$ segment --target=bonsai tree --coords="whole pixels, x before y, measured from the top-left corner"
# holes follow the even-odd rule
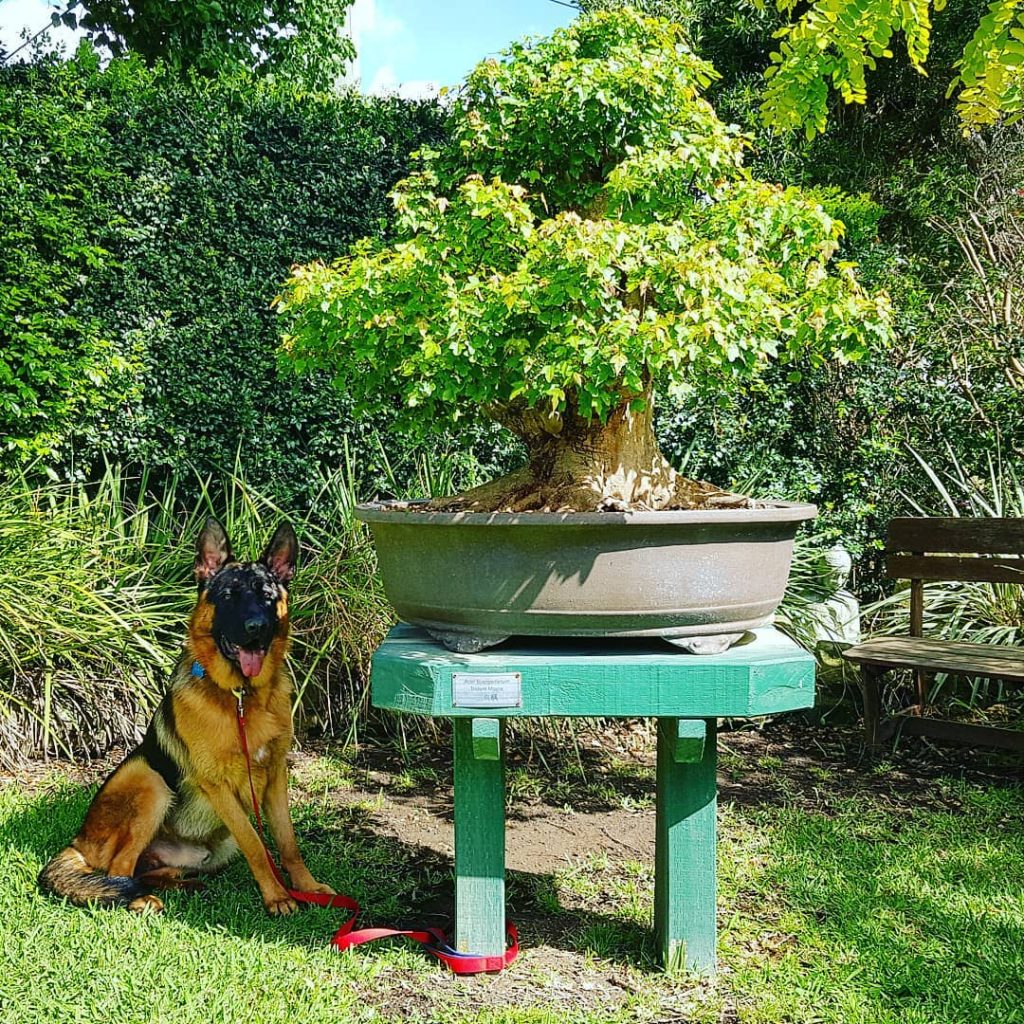
[[[603,510],[696,508],[747,500],[680,476],[659,450],[652,424],[655,392],[711,400],[746,386],[773,361],[855,360],[889,333],[885,297],[865,294],[848,263],[833,261],[843,227],[798,190],[755,181],[742,167],[746,139],[721,121],[700,94],[716,73],[690,50],[678,26],[627,10],[586,16],[548,38],[528,41],[476,66],[452,106],[447,146],[420,154],[420,168],[393,191],[397,220],[392,240],[364,239],[334,265],[315,263],[295,269],[278,303],[291,318],[285,356],[298,370],[323,368],[366,409],[396,393],[412,417],[488,415],[522,439],[529,454],[524,468],[433,507],[481,510]]]

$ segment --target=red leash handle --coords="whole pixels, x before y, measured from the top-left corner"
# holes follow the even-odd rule
[[[335,934],[331,944],[341,951],[378,939],[393,937],[406,937],[423,945],[424,949],[443,963],[455,974],[471,974],[500,972],[514,961],[519,951],[518,935],[515,926],[509,922],[507,926],[507,937],[509,944],[502,956],[491,956],[459,952],[449,945],[443,932],[439,929],[413,930],[402,930],[383,928],[370,928]]]
[[[449,945],[444,932],[439,929],[413,930],[401,930],[384,928],[369,928],[352,931],[361,908],[354,898],[341,894],[317,893],[293,889],[288,886],[267,845],[262,818],[252,776],[252,767],[245,727],[243,693],[237,691],[237,721],[241,748],[245,758],[251,799],[258,834],[270,869],[275,878],[296,902],[334,909],[339,908],[350,911],[350,915],[335,932],[330,944],[341,952],[367,942],[393,937],[405,937],[423,945],[424,949],[443,963],[455,974],[469,974],[499,972],[514,961],[519,952],[518,935],[514,925],[509,923],[507,927],[508,947],[502,956],[488,956],[459,952]]]

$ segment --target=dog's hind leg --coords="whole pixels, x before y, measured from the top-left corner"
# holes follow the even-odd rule
[[[174,796],[161,776],[140,759],[122,788],[121,799],[131,803],[132,814],[124,816],[118,845],[107,869],[109,875],[133,876],[140,856],[153,840],[165,818]],[[113,793],[110,800],[118,799],[119,794]]]
[[[156,897],[146,893],[143,885],[134,876],[139,856],[155,836],[172,801],[173,794],[161,776],[150,768],[143,758],[131,755],[108,779],[94,799],[80,831],[69,846],[55,856],[39,875],[40,886],[79,905],[127,906],[134,910],[161,910],[163,905]]]
[[[121,842],[111,860],[107,873],[112,876],[133,876],[140,857],[153,840],[165,818],[173,798],[173,794],[162,777],[142,760],[140,764],[134,771],[128,795],[132,801],[134,814],[126,820],[127,827],[122,833]],[[128,908],[136,912],[161,912],[164,907],[163,902],[153,894],[147,893],[129,903]]]
[[[140,757],[131,757],[110,777],[95,799],[87,814],[81,830],[73,843],[93,869],[104,871],[110,876],[129,877],[134,875],[139,857],[155,837],[172,802],[173,794],[161,776]]]

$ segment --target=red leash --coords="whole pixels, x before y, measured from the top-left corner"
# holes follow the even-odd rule
[[[442,930],[434,928],[422,930],[401,930],[385,928],[369,928],[352,931],[361,907],[356,900],[346,895],[308,892],[292,889],[286,884],[265,840],[263,823],[254,787],[250,754],[247,741],[242,691],[234,691],[237,699],[236,713],[241,747],[246,763],[251,799],[259,837],[272,873],[276,879],[296,902],[350,911],[350,915],[338,929],[331,940],[331,944],[341,951],[378,939],[393,937],[405,937],[423,945],[425,951],[436,957],[455,974],[470,974],[501,971],[515,960],[519,950],[517,931],[512,923],[507,926],[508,947],[503,955],[489,956],[459,952],[449,945]]]

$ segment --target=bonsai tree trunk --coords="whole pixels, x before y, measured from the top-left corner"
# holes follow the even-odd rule
[[[644,399],[640,410],[628,397],[603,421],[581,416],[572,401],[566,413],[550,414],[515,406],[502,406],[487,410],[500,423],[518,436],[528,447],[527,465],[505,476],[451,497],[434,499],[430,508],[445,511],[569,511],[576,512],[748,507],[751,499],[724,491],[707,482],[689,480],[676,472],[661,452],[654,433],[652,392],[633,397]]]

